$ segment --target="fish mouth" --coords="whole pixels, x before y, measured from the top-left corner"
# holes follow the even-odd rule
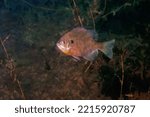
[[[62,43],[60,42],[56,44],[57,46],[63,53],[68,54],[70,48],[67,46],[67,47]]]

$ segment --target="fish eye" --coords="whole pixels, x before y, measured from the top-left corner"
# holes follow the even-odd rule
[[[75,41],[71,40],[71,44],[75,43],[73,42]]]

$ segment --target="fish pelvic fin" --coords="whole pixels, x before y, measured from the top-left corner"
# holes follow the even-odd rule
[[[101,47],[98,49],[101,51],[108,57],[111,59],[113,56],[113,49],[112,51],[113,48],[115,43],[115,39],[101,43]]]

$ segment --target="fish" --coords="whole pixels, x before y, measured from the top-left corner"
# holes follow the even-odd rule
[[[60,51],[64,53],[66,55],[71,56],[77,60],[81,60],[81,58],[82,58],[88,61],[93,61],[97,58],[99,51],[100,51],[109,58],[111,59],[113,56],[113,48],[115,43],[115,39],[109,41],[103,42],[97,42],[95,39],[95,37],[97,37],[95,32],[87,29],[83,27],[77,27],[67,32],[61,37],[60,38],[56,44],[56,45]]]

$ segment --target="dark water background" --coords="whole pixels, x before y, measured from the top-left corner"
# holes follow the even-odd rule
[[[150,17],[149,13],[150,9],[150,0],[107,0],[106,4],[104,0],[75,0],[75,5],[73,0],[0,0],[0,36],[1,42],[5,42],[0,46],[0,99],[150,99],[150,45]],[[80,17],[84,27],[88,29],[95,29],[98,33],[98,41],[103,41],[115,38],[116,42],[114,50],[114,56],[112,60],[110,60],[101,53],[95,62],[94,62],[86,72],[89,63],[85,64],[85,61],[76,62],[70,57],[64,55],[58,51],[55,44],[64,33],[75,27],[80,26],[79,17]],[[5,45],[7,52],[3,49]]]

